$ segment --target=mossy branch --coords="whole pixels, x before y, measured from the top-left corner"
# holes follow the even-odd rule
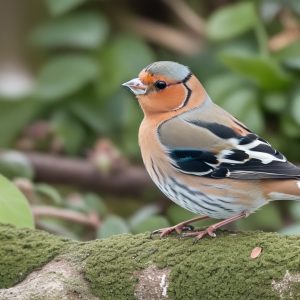
[[[18,229],[10,226],[0,225],[0,299],[111,299],[280,299],[300,299],[300,238],[284,236],[273,233],[254,232],[238,233],[218,232],[218,238],[205,238],[195,245],[191,239],[178,239],[174,236],[164,239],[150,239],[148,234],[115,236],[109,239],[86,242],[78,242],[60,238],[41,231]],[[255,247],[262,247],[262,254],[254,259],[249,256]]]

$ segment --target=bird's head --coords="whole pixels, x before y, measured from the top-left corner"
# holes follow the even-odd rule
[[[128,87],[136,96],[145,114],[161,113],[181,110],[189,104],[193,92],[200,92],[196,89],[201,88],[201,95],[204,90],[200,83],[192,74],[188,67],[175,62],[167,61],[159,61],[151,64],[142,70],[137,78],[135,78],[123,84],[123,86]]]

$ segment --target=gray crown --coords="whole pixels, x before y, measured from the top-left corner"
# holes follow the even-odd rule
[[[189,68],[176,62],[168,61],[159,61],[151,64],[145,68],[145,72],[146,71],[155,75],[162,75],[167,77],[175,81],[181,81],[187,77],[191,72],[190,72]]]

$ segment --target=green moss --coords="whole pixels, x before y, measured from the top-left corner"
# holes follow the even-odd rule
[[[65,249],[71,242],[65,239],[59,238],[42,231],[35,231],[28,229],[17,229],[12,226],[6,225],[0,225],[0,232],[0,288],[5,288],[10,287],[20,281],[29,273],[34,269],[46,263]]]
[[[233,234],[219,231],[216,239],[206,238],[194,245],[192,239],[179,239],[172,237],[165,239],[151,240],[148,234],[114,236],[108,239],[82,243],[59,238],[41,231],[35,231],[27,229],[16,229],[10,226],[1,226],[0,226],[0,288],[9,287],[21,280],[34,269],[39,267],[58,255],[63,259],[71,261],[74,265],[83,270],[85,276],[90,283],[93,293],[102,299],[134,299],[134,291],[139,272],[153,264],[160,268],[170,268],[171,272],[169,282],[168,294],[170,299],[279,299],[279,295],[272,288],[272,281],[281,282],[288,270],[291,275],[300,273],[300,241],[299,237],[284,236],[272,233],[253,232]],[[290,284],[286,292],[286,298],[291,291],[294,299],[300,299],[300,284],[295,282]],[[259,258],[251,259],[250,254],[253,248],[259,246],[264,250]]]
[[[174,299],[189,299],[199,296],[206,299],[279,299],[278,295],[273,292],[271,286],[272,280],[281,280],[288,269],[291,273],[300,271],[300,258],[299,254],[300,246],[299,239],[292,237],[286,237],[275,234],[265,233],[250,233],[240,233],[236,235],[223,235],[213,241],[206,239],[197,244],[190,247],[188,253],[180,258],[179,264],[176,263],[174,257],[178,258],[178,254],[173,253],[173,258],[166,258],[168,264],[175,265],[172,269],[172,279],[170,289]],[[256,259],[250,259],[251,250],[257,246],[262,247],[263,251],[262,255]],[[193,284],[196,282],[201,282],[201,284]]]
[[[206,238],[194,245],[191,239],[179,240],[175,238],[154,241],[148,238],[147,234],[133,236],[127,235],[113,237],[104,241],[96,241],[88,246],[99,251],[92,251],[86,262],[85,271],[95,294],[103,299],[134,299],[133,295],[136,278],[137,271],[146,268],[151,262],[160,267],[171,267],[170,287],[168,291],[169,299],[279,299],[278,295],[272,290],[271,280],[282,280],[287,270],[292,274],[300,271],[300,243],[299,238],[283,236],[271,233],[251,232],[247,233],[231,234],[220,232],[217,239]],[[253,248],[259,246],[263,248],[263,253],[256,259],[250,259],[250,254]],[[299,298],[299,285],[294,285],[293,290],[295,299]]]

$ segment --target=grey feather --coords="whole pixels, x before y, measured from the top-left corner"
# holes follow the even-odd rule
[[[151,64],[145,68],[145,72],[146,71],[155,75],[162,75],[167,77],[173,80],[178,82],[183,80],[191,73],[188,67],[185,66],[175,62],[169,61],[159,61]]]

